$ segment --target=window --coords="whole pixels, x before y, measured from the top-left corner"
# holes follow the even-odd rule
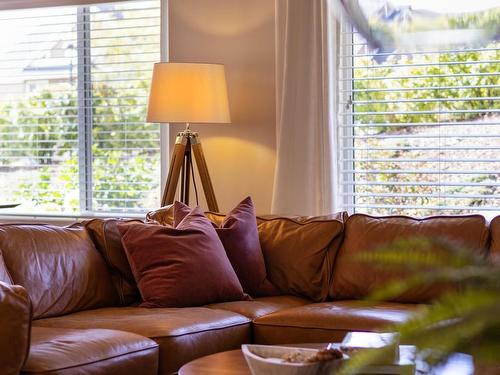
[[[483,212],[486,216],[500,214],[500,117],[499,105],[500,45],[497,41],[479,48],[403,53],[394,52],[378,54],[371,52],[358,34],[343,24],[341,34],[340,74],[341,78],[340,93],[341,191],[343,204],[347,210],[377,214],[401,214],[425,216],[441,213],[458,214]]]
[[[160,0],[142,0],[83,6],[59,7],[6,11],[0,11],[0,31],[5,37],[0,42],[0,203],[22,203],[15,213],[82,214],[117,212],[141,212],[156,205],[160,195],[160,125],[145,123],[147,99],[153,63],[160,60]]]

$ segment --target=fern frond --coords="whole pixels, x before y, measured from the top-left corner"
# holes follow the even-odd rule
[[[487,265],[487,260],[482,251],[473,251],[454,246],[451,242],[441,239],[431,239],[424,237],[408,237],[410,238],[399,239],[391,243],[380,246],[372,251],[365,251],[356,256],[356,259],[362,262],[374,263],[378,266],[386,269],[395,268],[399,270],[406,269],[428,269],[445,267],[450,268],[460,268],[473,265],[482,266]]]
[[[482,252],[460,248],[446,241],[424,238],[406,238],[357,256],[358,260],[401,275],[407,276],[391,282],[371,295],[366,303],[392,299],[412,289],[425,285],[429,287],[436,285],[447,286],[446,292],[430,305],[421,305],[406,322],[386,327],[384,331],[398,332],[402,343],[415,345],[417,357],[433,367],[445,361],[455,352],[463,352],[472,354],[478,363],[494,364],[500,367],[500,288],[500,265],[489,262]],[[379,350],[356,353],[341,371],[341,374],[361,373],[362,369],[386,355],[387,350],[394,350],[394,343],[387,347]]]
[[[381,301],[393,299],[413,289],[421,286],[444,285],[454,285],[458,288],[460,286],[464,287],[480,283],[486,287],[487,285],[494,286],[500,283],[500,268],[496,267],[485,268],[484,266],[470,266],[459,269],[443,267],[437,272],[422,272],[416,273],[404,279],[398,279],[390,282],[380,289],[375,290],[367,299],[369,301]]]

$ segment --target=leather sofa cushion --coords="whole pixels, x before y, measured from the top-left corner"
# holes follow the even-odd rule
[[[294,296],[288,295],[280,295],[282,296],[277,296],[256,298],[251,301],[237,301],[220,303],[208,305],[206,307],[234,312],[252,319],[278,311],[294,307],[306,305],[312,302],[309,300]]]
[[[152,223],[156,223],[162,225],[170,226],[174,226],[174,203],[169,205],[165,206],[151,212],[147,213],[146,217],[145,222]]]
[[[125,252],[121,239],[121,235],[117,226],[120,223],[140,223],[140,220],[101,219],[92,219],[81,223],[86,228],[96,247],[103,256],[111,271],[113,282],[118,291],[122,305],[128,305],[140,300],[140,295]]]
[[[160,345],[160,355],[159,374],[171,374],[178,370],[182,365],[196,358],[222,351],[236,349],[244,343],[248,343],[251,337],[250,320],[244,316],[227,311],[217,310],[202,307],[194,308],[161,308],[151,309],[136,307],[121,307],[117,308],[107,308],[84,311],[60,317],[37,320],[33,324],[40,327],[51,327],[81,329],[97,328],[119,330],[135,333],[152,339]]]
[[[21,374],[44,374],[57,375],[84,374],[88,375],[113,374],[130,375],[135,374],[156,375],[158,368],[158,344],[152,340],[132,333],[101,329],[90,329],[82,330],[32,327],[32,342],[28,359]]]
[[[46,225],[0,225],[0,248],[13,283],[21,285],[27,290],[33,305],[33,315],[34,319],[65,314],[86,309],[117,305],[119,301],[119,297],[113,285],[109,271],[103,258],[96,249],[87,232],[84,228],[68,228]]]
[[[31,305],[29,297],[23,287],[10,285],[0,282],[0,371],[2,375],[18,375],[27,357],[30,344],[31,316]]]
[[[161,225],[170,226],[174,227],[174,204],[171,204],[147,213],[145,222],[152,223],[156,223]],[[225,214],[213,212],[207,211],[209,212],[205,212],[205,216],[217,226],[220,226],[224,220]]]
[[[1,250],[0,251],[0,281],[8,284],[12,284],[12,280],[10,276],[4,261],[3,256]]]
[[[489,251],[490,252],[490,256],[497,261],[500,261],[500,216],[496,216],[491,222],[490,225],[490,229],[491,239]]]
[[[362,299],[392,280],[407,276],[408,275],[394,270],[382,270],[378,267],[358,261],[355,257],[362,252],[373,250],[382,245],[391,243],[398,239],[405,238],[419,237],[440,238],[454,243],[462,247],[482,251],[486,249],[489,237],[489,233],[484,216],[479,215],[457,216],[438,216],[419,219],[403,216],[374,217],[363,214],[354,214],[347,219],[345,226],[344,239],[335,264],[334,275],[330,290],[330,297],[334,299]],[[393,299],[394,302],[417,303],[426,303],[438,297],[448,287],[433,285],[428,285],[412,289]]]
[[[254,341],[259,344],[289,344],[307,342],[328,342],[341,341],[347,332],[354,331],[377,331],[388,325],[405,321],[411,312],[415,310],[417,305],[390,303],[382,303],[372,306],[362,306],[359,301],[336,301],[311,304],[284,310],[257,318],[254,322]]]
[[[343,237],[345,213],[324,217],[298,217],[258,216],[258,228],[261,245],[266,263],[268,278],[284,294],[292,294],[318,302],[327,299],[329,286],[332,275],[334,261]]]

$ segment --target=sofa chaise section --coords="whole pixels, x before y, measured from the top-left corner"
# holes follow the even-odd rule
[[[39,327],[73,329],[104,329],[128,332],[152,339],[159,345],[159,374],[173,374],[184,364],[196,358],[217,352],[239,348],[242,344],[250,342],[251,338],[250,319],[232,312],[201,307],[197,308],[162,308],[150,309],[138,307],[112,307],[78,312],[63,316],[36,320],[32,323],[35,328]]]
[[[23,375],[33,375],[37,374],[50,375],[94,375],[109,374],[132,375],[138,374],[145,375],[154,375],[158,373],[158,344],[152,340],[138,335],[122,331],[98,329],[68,329],[33,327],[31,333],[31,345],[29,355],[21,373]]]

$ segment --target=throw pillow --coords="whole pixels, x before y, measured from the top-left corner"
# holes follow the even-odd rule
[[[211,303],[247,299],[235,273],[225,253],[224,248],[210,221],[206,219],[200,208],[194,208],[176,228],[140,223],[118,224],[124,246],[135,278],[143,300],[142,307],[177,307],[200,306]]]
[[[227,214],[219,226],[212,222],[222,243],[233,268],[242,286],[244,291],[253,297],[261,297],[272,296],[280,294],[279,290],[267,279],[266,267],[260,244],[256,218],[253,202],[249,196],[241,202],[231,211]],[[174,207],[174,226],[177,226],[185,217],[190,212],[190,208],[181,202],[175,202]]]

